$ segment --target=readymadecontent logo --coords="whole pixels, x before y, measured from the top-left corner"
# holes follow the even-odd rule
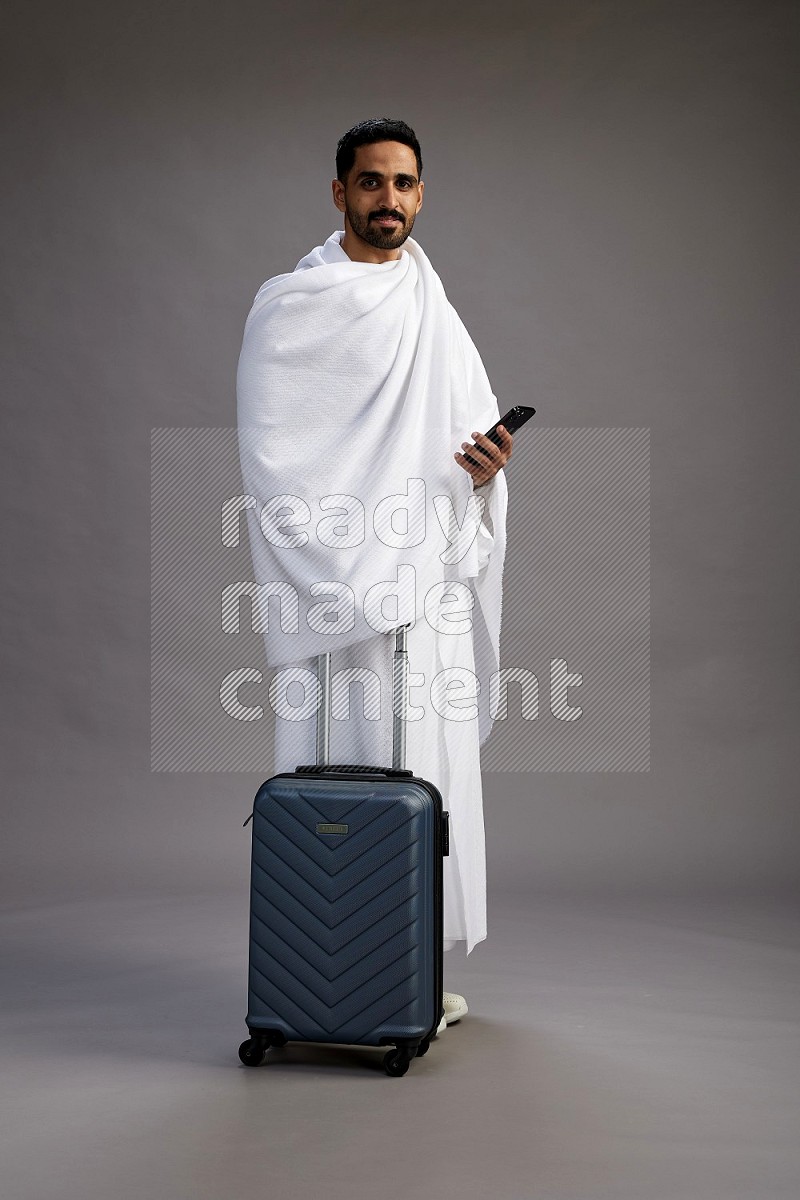
[[[314,720],[322,694],[316,674],[298,662],[269,671],[264,665],[264,640],[272,634],[301,645],[310,630],[317,646],[358,629],[354,641],[422,620],[443,639],[471,633],[478,603],[466,577],[425,584],[410,559],[421,545],[454,574],[487,544],[484,497],[477,491],[457,513],[449,496],[429,496],[423,479],[409,478],[368,511],[356,495],[341,493],[312,498],[283,492],[262,500],[240,491],[237,432],[230,430],[155,430],[152,457],[152,762],[155,770],[253,770],[253,757],[263,766],[263,744],[252,737],[267,715],[291,722]],[[428,678],[411,663],[405,719],[420,721],[430,706],[443,721],[477,721],[481,697],[496,725],[483,753],[484,766],[501,770],[647,770],[649,765],[649,440],[646,430],[539,430],[537,449],[509,483],[509,526],[500,668],[486,680],[464,667],[446,667]],[[373,721],[382,712],[381,677],[364,666],[332,670],[332,719],[345,722],[355,714]],[[388,548],[394,571],[357,592],[345,564],[374,548]],[[287,565],[284,578],[253,579],[252,536],[262,539],[270,561]],[[327,552],[342,578],[309,578],[291,563],[325,562]]]
[[[310,541],[335,551],[352,551],[366,544],[368,532],[380,544],[400,552],[424,544],[430,524],[424,479],[406,479],[405,490],[379,499],[368,524],[366,509],[356,495],[338,494],[320,497],[316,519],[307,499],[290,493],[270,497],[260,506],[257,536],[281,552],[284,562],[307,551]],[[400,625],[414,623],[416,613],[441,637],[458,637],[472,631],[475,597],[468,583],[457,580],[435,583],[420,596],[414,565],[399,562],[394,579],[380,580],[367,587],[360,606],[365,624],[375,633],[386,634]],[[241,633],[241,599],[249,602],[251,632],[269,634],[271,620],[277,620],[282,634],[291,639],[301,633],[301,595],[291,581],[274,579],[267,582],[237,581],[224,588],[221,597],[221,629],[229,637]],[[424,672],[415,672],[403,709],[409,722],[423,719],[428,702],[442,719],[459,722],[478,720],[480,681],[472,670],[451,666],[426,679]],[[472,493],[460,520],[449,495],[432,498],[439,561],[450,567],[462,561],[477,538],[486,507],[484,496]],[[335,638],[356,628],[357,596],[346,581],[325,579],[308,583],[304,589],[314,601],[302,612],[306,624],[315,634]],[[316,676],[306,668],[288,667],[278,671],[268,688],[268,706],[282,720],[303,721],[316,716],[322,693]],[[494,672],[489,681],[491,719],[508,719],[508,683],[517,683],[522,719],[538,719],[540,682],[534,672],[518,666]],[[332,718],[341,721],[351,719],[351,682],[361,684],[365,715],[381,710],[381,679],[374,671],[351,667],[332,673]],[[236,720],[255,721],[264,717],[262,704],[242,704],[238,691],[243,684],[263,684],[263,674],[257,667],[239,667],[227,675],[220,686],[220,703],[227,714]],[[583,683],[582,673],[569,671],[565,660],[550,660],[550,711],[557,720],[574,721],[582,716],[582,707],[569,704],[568,690]],[[227,498],[221,508],[221,542],[224,547],[237,548],[243,536],[241,514],[259,510],[258,500],[249,494]]]

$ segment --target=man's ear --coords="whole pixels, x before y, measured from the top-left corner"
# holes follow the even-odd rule
[[[340,180],[337,178],[332,181],[332,189],[333,201],[337,209],[341,212],[345,212],[345,187]]]
[[[418,203],[416,211],[418,213],[422,206],[423,197],[424,189],[424,182],[420,180],[418,187],[419,191],[419,196]]]

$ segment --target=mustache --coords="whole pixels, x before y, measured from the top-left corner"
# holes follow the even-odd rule
[[[369,220],[375,220],[381,218],[393,218],[399,220],[404,226],[405,222],[405,219],[403,215],[395,210],[381,210],[370,214]]]

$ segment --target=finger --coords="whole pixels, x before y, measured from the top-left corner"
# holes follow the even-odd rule
[[[497,432],[501,439],[501,450],[505,453],[507,457],[511,457],[513,441],[512,435],[508,432],[504,426],[500,425],[497,428]]]
[[[467,461],[473,465],[478,469],[483,469],[484,465],[484,460],[482,454],[480,457],[476,455],[470,454],[470,451],[474,451],[475,447],[471,443],[463,442],[461,447],[463,454]]]
[[[461,465],[465,465],[470,474],[479,473],[483,472],[485,468],[484,464],[465,452],[471,448],[467,442],[462,445],[462,452],[457,452],[454,457]]]
[[[473,460],[468,456],[457,452],[453,455],[456,461],[472,478],[475,483],[479,484],[486,481],[493,473],[491,470],[487,471],[487,469]]]
[[[487,449],[481,452],[491,457],[496,471],[502,470],[511,456],[513,439],[504,426],[498,424],[496,433],[500,441],[500,445],[483,436],[482,441],[492,446],[493,450]],[[479,436],[474,434],[475,438]]]
[[[478,468],[478,464],[474,462],[462,453],[456,452],[454,455],[456,462],[471,475],[475,473]]]
[[[511,456],[513,438],[504,425],[497,425],[496,434],[499,440],[499,444],[495,442],[490,443],[495,447],[495,453],[493,457],[498,469],[502,468]]]
[[[484,434],[477,432],[472,432],[472,436],[477,447],[481,449],[485,455],[493,461],[498,463],[501,453],[500,448]]]

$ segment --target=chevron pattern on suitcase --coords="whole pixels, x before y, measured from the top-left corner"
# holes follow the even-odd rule
[[[375,781],[325,781],[308,778],[275,778],[263,786],[254,806],[251,925],[249,1026],[282,1028],[291,1039],[373,1044],[388,1033],[406,1037],[425,1033],[431,1027],[431,979],[425,964],[432,960],[431,898],[434,881],[430,832],[431,808],[426,791],[409,780],[376,786]],[[347,826],[346,834],[318,833],[318,825]]]

